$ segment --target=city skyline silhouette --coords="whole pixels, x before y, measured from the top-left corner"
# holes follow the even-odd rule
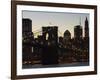
[[[58,32],[59,30],[58,36],[62,36],[63,37],[64,32],[67,30],[69,30],[71,34],[71,37],[74,37],[74,26],[79,25],[83,26],[81,27],[84,28],[85,24],[84,26],[84,22],[87,16],[88,22],[89,20],[89,14],[83,13],[69,13],[65,12],[67,13],[61,12],[43,12],[39,11],[41,12],[37,11],[23,11],[22,14],[23,19],[24,18],[28,18],[32,20],[32,32],[37,34],[34,35],[34,37],[36,37],[41,34],[43,34],[41,32],[39,33],[37,32],[42,31],[42,27],[45,26],[58,26]],[[83,37],[84,35],[84,30],[83,32]]]

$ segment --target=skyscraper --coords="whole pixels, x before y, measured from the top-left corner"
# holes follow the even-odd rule
[[[63,41],[64,39],[64,44],[68,44],[71,39],[71,34],[67,29],[64,33],[64,37]]]
[[[89,29],[88,20],[86,16],[85,25],[85,30],[84,28],[85,32],[85,37],[89,37]]]
[[[82,34],[83,36],[82,31],[82,26],[80,25],[78,25],[74,27],[74,37],[75,39],[79,39],[83,37]]]
[[[23,19],[22,20],[22,31],[25,32],[32,32],[32,20],[30,19],[25,18]]]
[[[32,42],[33,37],[34,39],[32,31],[32,20],[27,18],[23,18],[25,19],[22,19],[22,36],[23,34],[22,39],[22,52],[23,58],[23,62],[28,61],[32,60],[31,59],[32,53],[32,46],[30,45]]]
[[[67,40],[71,39],[71,32],[70,34],[69,30],[66,30],[64,33],[64,39],[68,39]]]

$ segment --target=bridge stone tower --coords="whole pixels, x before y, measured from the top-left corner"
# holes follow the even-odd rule
[[[44,41],[47,41],[51,43],[57,44],[58,40],[58,27],[56,26],[49,26],[45,27],[42,27],[42,32],[44,33],[42,33]]]
[[[58,41],[58,27],[56,26],[45,26],[47,27],[42,27],[42,31],[43,41],[44,45],[42,51],[42,64],[46,65],[45,64],[47,65],[52,64],[50,65],[54,64],[58,64],[58,47],[57,49]]]

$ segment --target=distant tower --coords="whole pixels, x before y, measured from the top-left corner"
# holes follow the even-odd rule
[[[68,49],[68,47],[70,47],[71,35],[71,34],[67,29],[64,33],[63,41],[64,45],[64,47]]]
[[[70,40],[71,38],[71,34],[67,29],[64,33],[64,41],[66,42]]]
[[[83,30],[81,24],[81,18],[80,16],[79,25],[76,25],[74,28],[74,38],[77,39],[82,39],[83,35]]]
[[[85,37],[89,37],[89,26],[87,17],[86,16],[85,25],[85,30],[84,28],[85,32]]]
[[[30,47],[30,43],[31,43],[33,38],[34,38],[32,31],[32,20],[27,18],[23,18],[22,21],[22,39],[23,37],[22,42],[22,51],[23,59],[22,57],[23,62],[26,61],[30,61],[32,59],[32,55],[33,49],[31,45]],[[28,39],[28,40],[27,41],[27,39]]]
[[[79,39],[82,38],[82,26],[80,25],[78,25],[74,27],[74,37],[75,39]]]
[[[81,16],[80,18],[80,27],[81,25]]]
[[[22,31],[25,32],[32,32],[32,20],[27,18],[23,18],[22,21]]]

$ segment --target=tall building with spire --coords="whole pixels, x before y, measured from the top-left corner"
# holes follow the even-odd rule
[[[89,35],[89,26],[87,17],[86,16],[85,25],[85,29],[84,27],[85,33],[85,37],[87,37],[88,39]]]
[[[83,30],[81,24],[81,16],[79,20],[79,25],[76,25],[74,28],[74,38],[77,39],[82,39],[83,35]]]

